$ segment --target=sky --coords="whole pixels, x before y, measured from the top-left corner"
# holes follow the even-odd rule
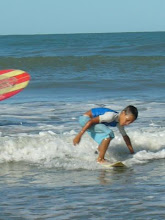
[[[0,35],[21,34],[58,34],[81,33],[101,33],[124,32],[135,32],[158,31],[165,31],[165,0],[0,0]]]

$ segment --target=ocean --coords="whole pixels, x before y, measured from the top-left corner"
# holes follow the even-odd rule
[[[27,88],[15,96],[0,103],[0,183],[0,219],[5,220],[58,219],[56,220],[77,219],[104,220],[108,219],[151,220],[161,220],[165,218],[165,197],[164,193],[165,169],[165,32],[153,32],[149,33],[118,33],[96,34],[40,35],[0,36],[0,69],[21,69],[31,74],[31,81]],[[116,168],[106,169],[96,163],[97,156],[95,152],[97,144],[85,133],[79,145],[74,147],[72,141],[80,129],[78,122],[78,117],[93,107],[108,107],[120,112],[126,105],[135,105],[139,111],[139,118],[125,129],[131,140],[136,154],[131,155],[118,131],[114,128],[115,137],[106,154],[106,158],[112,162],[120,160],[125,164],[127,168]]]

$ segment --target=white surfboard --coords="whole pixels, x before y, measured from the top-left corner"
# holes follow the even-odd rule
[[[117,167],[117,168],[122,167],[126,167],[126,165],[125,165],[120,161],[118,161],[114,163],[107,162],[103,163],[100,163],[100,165],[106,168]]]

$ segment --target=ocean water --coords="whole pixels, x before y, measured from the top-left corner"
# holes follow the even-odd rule
[[[26,89],[17,95],[7,100],[1,102],[0,115],[0,191],[1,195],[0,202],[0,219],[6,220],[11,219],[91,219],[149,219],[156,219],[161,220],[165,218],[165,198],[164,193],[165,171],[165,44],[165,32],[157,32],[153,33],[132,33],[98,34],[52,35],[12,36],[0,36],[0,69],[20,69],[29,72],[32,78],[30,83]],[[120,112],[126,105],[136,105],[139,111],[139,117],[136,122],[127,127],[126,130],[131,139],[135,151],[135,155],[130,155],[118,131],[114,128],[115,136],[105,157],[113,162],[121,160],[128,168],[110,169],[105,169],[95,162],[98,155],[94,153],[98,145],[85,133],[78,147],[73,146],[72,141],[79,130],[78,117],[91,108],[100,106],[109,107]]]

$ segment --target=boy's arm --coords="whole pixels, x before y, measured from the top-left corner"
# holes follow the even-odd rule
[[[124,127],[119,125],[119,123],[117,126],[126,144],[131,154],[135,153],[134,152],[131,142],[129,137],[125,131]]]
[[[123,136],[123,138],[131,154],[135,153],[134,152],[130,139],[128,135],[124,135],[126,136]]]
[[[92,126],[94,124],[100,123],[99,122],[99,117],[94,117],[96,118],[93,118],[86,123],[85,125],[73,140],[73,144],[75,145],[79,143],[83,134],[84,134],[86,130]]]

